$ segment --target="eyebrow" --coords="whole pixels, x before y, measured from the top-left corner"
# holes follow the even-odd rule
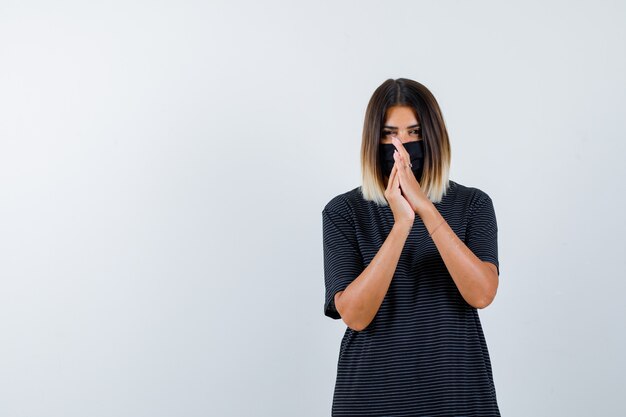
[[[393,126],[389,126],[385,125],[384,128],[393,129],[397,129],[397,127]],[[421,126],[419,124],[415,124],[415,125],[408,126],[407,128],[413,128]]]

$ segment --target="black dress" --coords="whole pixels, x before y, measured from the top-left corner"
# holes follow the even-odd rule
[[[390,286],[373,321],[360,332],[347,327],[340,345],[336,379],[332,407],[332,416],[500,416],[489,355],[477,309],[468,304],[460,294],[421,218],[417,214],[414,224],[404,246]],[[364,270],[379,250],[394,224],[392,209],[364,199],[361,194],[361,187],[357,187],[330,200],[322,211],[325,288],[324,314],[334,319],[341,319],[334,305],[334,294],[344,289]],[[497,244],[497,225],[492,199],[482,190],[449,181],[449,187],[441,202],[434,205],[456,234],[479,259],[496,264],[499,270]]]

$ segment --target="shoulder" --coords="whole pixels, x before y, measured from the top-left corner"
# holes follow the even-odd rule
[[[322,211],[330,211],[345,215],[350,215],[354,213],[360,204],[363,204],[364,200],[361,191],[361,187],[359,186],[335,196],[327,202]]]
[[[459,199],[464,202],[467,207],[472,208],[487,202],[492,202],[491,198],[487,192],[482,189],[477,187],[464,185],[454,181],[450,180],[450,182],[454,184]]]

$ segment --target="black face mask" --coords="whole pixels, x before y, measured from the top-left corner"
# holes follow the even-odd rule
[[[412,166],[411,169],[419,183],[423,172],[424,150],[424,140],[422,140],[403,143],[403,145],[409,154]],[[395,149],[397,148],[392,144],[379,144],[379,159],[383,172],[386,177],[389,177],[395,162],[393,155]]]

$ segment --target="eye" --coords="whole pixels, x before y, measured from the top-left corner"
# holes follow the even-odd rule
[[[393,134],[395,132],[388,131],[384,131],[382,132],[383,136],[388,136]]]
[[[421,136],[421,128],[418,128],[413,130],[412,129],[411,133],[419,136],[420,134]]]

